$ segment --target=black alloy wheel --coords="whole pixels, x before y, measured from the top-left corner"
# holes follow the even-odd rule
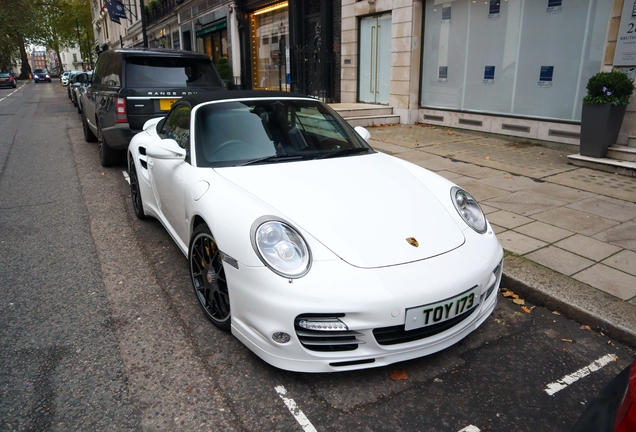
[[[231,313],[228,286],[219,249],[209,229],[205,224],[201,224],[195,230],[190,241],[189,252],[190,274],[195,294],[206,316],[214,325],[223,330],[229,331],[231,324]]]
[[[88,125],[87,120],[84,114],[82,112],[82,127],[85,141],[88,142],[97,142],[97,138],[90,129]]]
[[[109,147],[104,139],[99,122],[97,128],[97,140],[99,148],[99,154],[100,164],[104,167],[111,167],[116,165],[121,162],[122,155],[121,153]]]
[[[129,175],[131,195],[133,207],[136,217],[142,220],[147,218],[146,217],[143,207],[143,203],[141,194],[139,186],[139,183],[134,161],[131,161],[129,171]]]

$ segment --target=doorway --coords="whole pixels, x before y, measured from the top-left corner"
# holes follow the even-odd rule
[[[359,98],[360,102],[368,103],[389,104],[390,87],[391,41],[391,14],[363,17],[360,22],[360,39],[359,74]]]

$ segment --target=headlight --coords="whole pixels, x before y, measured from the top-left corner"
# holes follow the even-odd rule
[[[456,209],[462,218],[472,229],[481,234],[485,232],[487,228],[487,224],[485,215],[476,201],[470,194],[458,187],[453,187],[451,190],[451,198]]]
[[[270,220],[259,224],[252,234],[252,243],[255,250],[259,257],[267,267],[281,276],[288,278],[299,278],[305,275],[309,269],[311,259],[311,255],[308,246],[302,237],[297,231],[287,224],[281,221],[275,220]]]

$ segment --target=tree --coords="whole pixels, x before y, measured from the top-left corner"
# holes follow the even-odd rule
[[[93,39],[92,20],[89,0],[0,0],[0,8],[3,12],[3,17],[0,21],[0,65],[11,64],[13,59],[19,54],[22,62],[21,78],[28,78],[31,71],[26,50],[26,44],[42,45],[55,51],[61,65],[60,51],[72,47],[79,45],[80,52],[89,58]]]

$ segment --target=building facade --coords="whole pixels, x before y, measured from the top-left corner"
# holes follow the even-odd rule
[[[636,13],[636,2],[629,0],[291,0],[152,0],[141,5],[140,0],[132,0],[126,7],[127,17],[116,24],[110,20],[104,0],[92,0],[96,41],[111,47],[143,47],[143,17],[148,46],[206,52],[218,65],[219,59],[227,59],[229,76],[225,78],[231,88],[284,90],[306,94],[328,102],[381,104],[391,106],[402,123],[427,123],[569,144],[578,145],[582,102],[588,79],[594,74],[620,65],[614,60],[621,20]],[[629,105],[619,141],[626,142],[628,135],[636,135],[636,113]],[[620,67],[632,75],[634,65],[621,63]]]
[[[420,122],[578,145],[582,104],[588,79],[598,71],[613,69],[615,48],[620,20],[625,13],[636,16],[636,7],[633,1],[623,9],[624,0],[392,0],[342,0],[342,101],[391,105],[404,123]],[[629,108],[619,140],[626,142],[629,135],[636,134],[633,112]],[[633,64],[624,70],[633,76]]]

